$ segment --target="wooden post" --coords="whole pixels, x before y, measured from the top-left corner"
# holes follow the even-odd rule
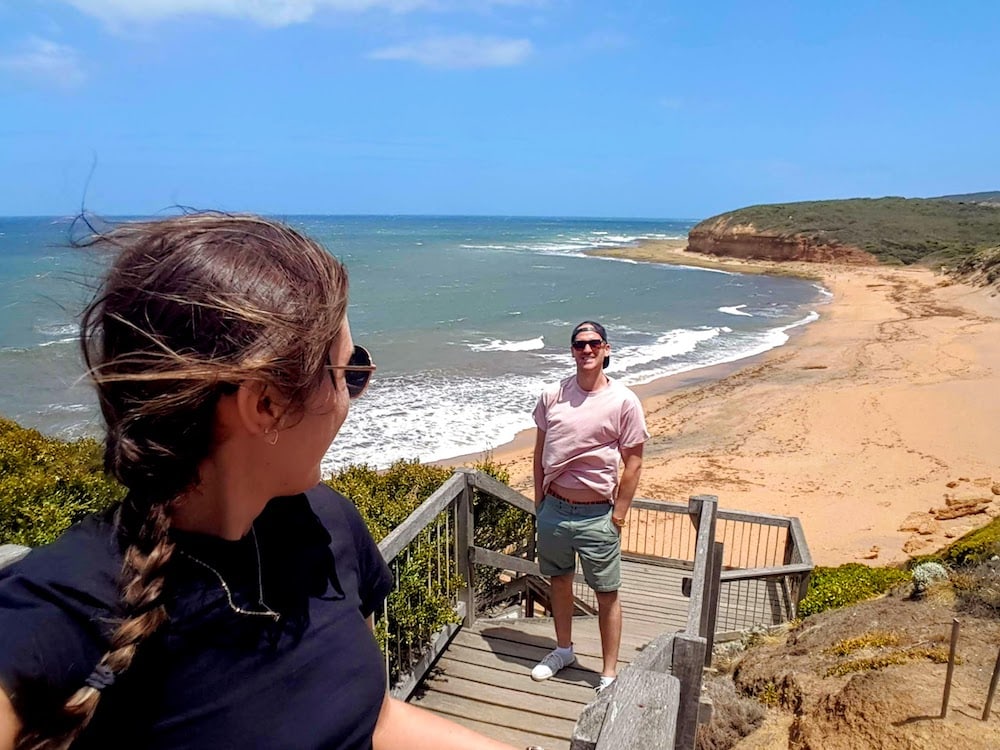
[[[947,714],[955,661],[957,643],[960,625],[957,618],[953,618],[950,648],[941,712],[941,719],[946,718]]]
[[[709,581],[712,574],[712,556],[714,547],[717,516],[717,497],[710,495],[700,495],[689,498],[689,513],[697,529],[695,555],[691,597],[687,622],[686,632],[704,637],[704,628],[707,624],[711,605],[711,585]],[[704,529],[701,521],[705,522]]]
[[[616,682],[608,712],[614,716],[614,722],[604,722],[595,750],[635,750],[639,748],[669,748],[675,744],[678,715],[679,687],[678,679],[669,674],[645,670],[630,669],[623,672]]]
[[[987,721],[991,710],[992,704],[1000,675],[1000,653],[999,651],[989,686],[988,693],[982,717],[982,721]]]
[[[469,475],[464,475],[464,486],[456,501],[456,549],[458,572],[466,583],[466,587],[462,594],[466,607],[463,625],[470,626],[475,622],[476,618],[474,567],[471,563],[474,541],[473,492]]]
[[[30,552],[30,548],[24,546],[11,544],[4,544],[0,546],[0,568],[18,561]]]
[[[705,667],[711,666],[716,628],[721,585],[721,572],[724,553],[724,544],[716,541],[713,546],[713,554],[710,569],[710,575],[705,585],[708,589],[707,596],[708,606],[705,620],[703,622],[703,636],[706,640]]]
[[[673,675],[680,681],[680,691],[677,722],[674,746],[674,750],[694,750],[700,706],[703,667],[705,660],[705,640],[698,636],[681,632],[674,635],[672,646],[673,650],[671,667]]]

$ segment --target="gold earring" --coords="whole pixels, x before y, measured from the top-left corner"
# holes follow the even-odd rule
[[[273,446],[277,445],[279,434],[276,429],[274,430],[269,430],[265,432],[265,439],[268,445]]]

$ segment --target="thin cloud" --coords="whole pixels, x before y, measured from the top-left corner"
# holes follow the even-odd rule
[[[30,37],[18,51],[0,56],[0,70],[8,71],[13,75],[38,82],[63,88],[73,88],[82,84],[87,77],[75,49],[40,37]]]
[[[246,20],[266,26],[278,27],[307,22],[320,10],[356,14],[379,10],[402,14],[420,10],[440,11],[451,10],[483,10],[493,6],[533,5],[537,0],[254,0],[64,0],[82,12],[95,17],[112,26],[131,23],[152,23],[180,16],[208,16]]]
[[[479,37],[466,35],[435,37],[409,43],[377,49],[368,54],[369,59],[381,60],[412,61],[428,67],[446,69],[463,69],[497,67],[511,67],[524,63],[533,53],[533,44],[528,39],[507,39],[492,37]]]

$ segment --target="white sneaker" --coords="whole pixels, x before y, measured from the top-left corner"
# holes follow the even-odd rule
[[[536,681],[543,681],[552,677],[559,671],[575,662],[575,655],[571,652],[568,657],[562,656],[558,650],[553,650],[542,659],[533,669],[531,673],[532,679]]]
[[[616,680],[616,677],[610,677],[602,675],[597,686],[595,687],[595,691],[598,695],[614,684]]]

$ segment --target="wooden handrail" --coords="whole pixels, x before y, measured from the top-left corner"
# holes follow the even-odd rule
[[[693,579],[691,599],[685,632],[691,635],[702,636],[703,624],[708,615],[707,610],[710,603],[710,578],[713,560],[717,503],[717,496],[702,495],[690,498],[688,513],[697,527],[697,534],[695,546]]]
[[[797,595],[793,597],[796,607],[804,594],[813,565],[799,519],[756,513],[719,509],[716,496],[696,496],[686,505],[638,497],[632,504],[635,509],[687,515],[696,529],[693,561],[677,560],[672,561],[692,566],[690,607],[685,630],[680,633],[664,636],[670,644],[669,670],[679,682],[679,710],[675,748],[688,748],[697,721],[702,666],[711,654],[711,642],[715,628],[714,617],[718,604],[719,584],[755,579],[790,578]],[[526,557],[510,555],[476,546],[472,500],[473,491],[477,490],[532,515],[536,513],[533,500],[481,471],[463,468],[457,470],[401,524],[382,539],[378,546],[384,558],[390,563],[445,511],[455,510],[455,561],[467,586],[459,592],[456,610],[467,625],[475,621],[474,580],[475,566],[480,565],[511,571],[517,576],[541,577],[530,542]],[[787,528],[785,565],[721,571],[721,545],[715,539],[717,519]],[[406,678],[399,697],[404,697],[422,679],[422,675],[458,628],[452,624],[434,636],[429,650]],[[0,568],[23,557],[30,550],[14,545],[0,545]]]
[[[384,537],[378,544],[379,549],[386,561],[390,562],[408,545],[443,511],[465,490],[466,480],[463,474],[456,472],[410,514],[405,521]]]

